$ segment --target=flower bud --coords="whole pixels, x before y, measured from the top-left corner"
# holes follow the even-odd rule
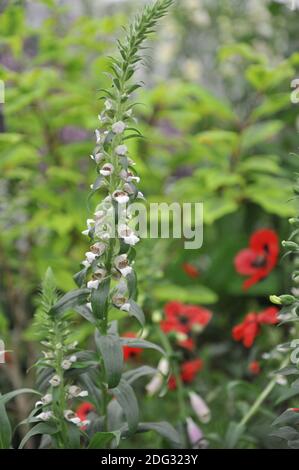
[[[203,434],[200,428],[196,424],[191,417],[187,417],[186,419],[187,429],[187,434],[190,442],[193,448],[198,447],[199,442],[203,439]]]
[[[121,121],[118,121],[112,125],[112,130],[115,134],[119,134],[123,133],[126,127],[125,123]]]
[[[296,251],[298,248],[299,247],[297,243],[290,241],[284,241],[286,240],[282,241],[282,245],[286,248],[292,251]]]
[[[128,151],[128,149],[126,145],[118,145],[115,150],[116,154],[120,156],[125,156]]]
[[[189,392],[189,395],[191,406],[199,419],[201,422],[205,423],[209,422],[211,417],[210,411],[204,400],[197,394],[194,392]]]
[[[282,303],[280,297],[276,295],[270,295],[269,299],[271,303],[279,305],[283,304]]]

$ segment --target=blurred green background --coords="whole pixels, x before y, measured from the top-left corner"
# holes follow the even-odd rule
[[[145,58],[146,66],[138,72],[138,78],[146,83],[144,89],[136,94],[139,126],[146,139],[129,144],[141,178],[140,188],[149,202],[204,202],[204,244],[200,250],[184,250],[183,240],[145,240],[138,246],[137,267],[140,283],[140,296],[150,323],[152,311],[161,310],[166,301],[176,300],[208,306],[214,313],[213,321],[200,339],[199,350],[207,365],[196,386],[213,404],[217,418],[207,428],[207,432],[223,434],[227,421],[245,407],[242,394],[227,386],[227,381],[247,378],[248,352],[231,340],[231,328],[250,311],[255,311],[269,305],[268,294],[285,292],[289,284],[287,264],[281,263],[266,280],[243,293],[241,276],[235,272],[233,260],[238,251],[247,246],[250,235],[257,229],[265,227],[276,230],[281,241],[289,235],[287,219],[295,213],[292,192],[293,173],[298,169],[297,159],[292,154],[298,149],[299,107],[290,101],[291,81],[299,75],[298,28],[299,10],[290,10],[290,2],[259,0],[180,0],[160,28]],[[47,267],[51,265],[61,291],[74,288],[73,274],[77,271],[87,247],[82,231],[89,213],[87,198],[94,168],[90,161],[97,118],[102,107],[98,90],[108,84],[108,78],[102,73],[109,70],[109,54],[115,53],[115,39],[132,14],[146,2],[139,0],[16,1],[0,0],[0,78],[5,84],[5,103],[0,106],[0,335],[12,351],[10,365],[0,366],[0,389],[5,390],[31,384],[34,374],[26,374],[38,351],[31,326],[41,280]],[[168,400],[145,400],[144,413],[172,419],[175,402],[170,392]],[[272,329],[250,353],[253,360],[282,340],[286,331]],[[90,328],[77,319],[73,335],[83,344],[89,340]],[[193,263],[201,274],[195,278],[188,277],[181,266],[187,262]],[[256,395],[256,381],[246,393],[249,401]],[[153,435],[150,442],[143,442],[143,446],[158,445]],[[260,442],[261,428],[257,425],[256,442]],[[224,411],[224,396],[230,396]],[[138,444],[149,437],[137,437]]]

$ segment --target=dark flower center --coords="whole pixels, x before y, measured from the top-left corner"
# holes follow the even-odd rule
[[[260,255],[255,258],[255,259],[251,264],[252,266],[257,268],[261,267],[265,267],[266,265],[267,260],[266,256],[262,255]]]
[[[181,324],[186,325],[187,325],[189,321],[188,317],[184,315],[180,315],[179,320]]]

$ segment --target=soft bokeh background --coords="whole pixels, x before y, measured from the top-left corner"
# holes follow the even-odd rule
[[[219,447],[229,421],[245,410],[267,380],[268,374],[276,365],[265,361],[262,376],[253,379],[248,373],[248,363],[284,340],[286,330],[271,328],[249,352],[231,340],[231,328],[250,311],[257,311],[269,305],[268,294],[283,292],[288,286],[288,265],[282,262],[266,280],[246,292],[242,290],[242,278],[234,269],[233,260],[238,251],[247,246],[250,234],[261,227],[274,228],[281,240],[288,236],[287,219],[294,214],[294,205],[291,200],[293,173],[298,166],[296,158],[290,155],[298,149],[299,107],[290,101],[291,81],[299,75],[298,28],[299,10],[290,10],[291,2],[259,0],[180,0],[160,27],[145,59],[146,67],[139,71],[138,78],[145,82],[145,88],[135,96],[143,104],[138,107],[139,126],[147,139],[129,144],[141,178],[141,189],[149,201],[204,201],[205,219],[204,246],[199,250],[183,250],[183,240],[146,240],[138,246],[137,266],[140,283],[140,295],[150,324],[153,312],[162,311],[165,302],[176,300],[208,306],[214,313],[212,322],[199,339],[198,353],[206,363],[195,385],[213,408],[213,420],[204,428]],[[140,0],[2,1],[0,5],[0,78],[5,82],[5,104],[0,107],[0,333],[11,351],[8,363],[0,366],[0,390],[4,391],[32,384],[34,373],[25,374],[39,351],[31,326],[41,280],[47,267],[52,266],[61,292],[75,287],[73,277],[86,250],[86,241],[81,234],[88,216],[87,197],[93,170],[89,157],[93,149],[94,131],[102,104],[97,90],[107,85],[108,55],[115,53],[115,39],[132,14],[146,2]],[[173,421],[176,402],[171,392],[163,400],[146,398],[142,382],[140,388],[145,418],[154,415]],[[263,431],[275,414],[275,401],[264,412],[264,421],[256,422],[247,446],[267,446]],[[89,341],[90,327],[76,318],[73,334],[83,345]],[[11,410],[17,419],[24,418],[31,404],[21,397]],[[158,437],[136,437],[133,446],[159,446]],[[191,262],[200,274],[193,278],[187,275],[181,265]],[[155,363],[158,358],[145,355],[146,361]],[[242,387],[236,387],[236,380],[242,380]]]

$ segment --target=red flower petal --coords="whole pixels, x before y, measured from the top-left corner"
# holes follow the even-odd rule
[[[192,278],[196,278],[199,277],[200,274],[197,268],[193,265],[189,263],[183,263],[182,267],[183,267],[184,272],[190,277]]]
[[[249,242],[249,248],[240,251],[236,256],[234,261],[235,267],[237,272],[243,275],[248,275],[251,277],[245,281],[243,285],[244,289],[247,289],[263,279],[271,272],[277,263],[279,251],[279,242],[278,237],[273,230],[266,229],[262,229],[253,233]]]
[[[244,275],[250,275],[256,273],[256,269],[253,265],[254,260],[255,262],[256,257],[256,253],[250,249],[248,248],[240,251],[236,256],[234,260],[235,268],[238,273]]]
[[[184,362],[181,367],[181,375],[183,382],[188,383],[192,382],[194,379],[197,373],[198,372],[202,369],[203,365],[203,361],[200,359],[194,359],[196,360],[192,360]]]
[[[275,307],[268,307],[263,311],[258,314],[258,320],[260,324],[276,324],[279,322],[278,317],[278,315],[279,309]]]
[[[76,410],[76,414],[80,419],[82,421],[86,420],[88,415],[91,411],[95,409],[94,405],[92,403],[86,402],[81,403]]]
[[[258,361],[253,361],[249,364],[248,368],[251,373],[255,375],[258,375],[260,373],[261,369],[260,365]]]

